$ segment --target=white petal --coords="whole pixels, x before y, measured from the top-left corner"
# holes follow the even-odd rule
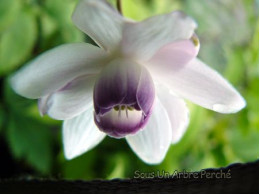
[[[123,32],[123,37],[122,42],[123,52],[128,55],[134,56],[143,61],[150,59],[155,53],[158,49],[165,45],[178,40],[188,39],[192,36],[197,25],[193,20],[181,12],[178,11],[173,13],[153,17],[138,23],[128,22],[124,25]]]
[[[52,94],[47,97],[41,98],[39,101],[39,109],[42,114],[47,114],[51,117],[55,119],[62,120],[72,118],[80,114],[86,110],[92,102],[93,96],[93,92],[94,84],[97,76],[82,76],[77,78],[70,82],[60,90]]]
[[[92,45],[84,43],[77,43],[73,44],[68,44],[57,47],[48,51],[44,53],[28,64],[16,73],[11,79],[11,84],[13,88],[16,92],[22,96],[29,98],[35,99],[49,94],[57,90],[62,87],[68,82],[77,77],[81,75],[88,74],[96,74],[100,71],[103,66],[107,54],[101,49]]]
[[[198,48],[199,47],[194,44],[193,40],[180,40],[182,41],[177,41],[166,45],[159,49],[146,64],[150,66],[156,66],[158,67],[154,67],[159,69],[166,68],[164,69],[171,68],[173,64],[177,67],[181,68],[186,64],[196,57],[198,53]]]
[[[157,98],[155,103],[153,112],[145,128],[137,133],[136,135],[128,136],[126,138],[128,143],[134,152],[145,162],[149,164],[157,164],[161,162],[164,158],[166,154],[171,143],[172,132],[171,127],[170,121],[166,111],[161,103]]]
[[[72,19],[74,23],[77,27],[88,35],[101,47],[107,50],[112,50],[116,48],[121,40],[122,34],[123,17],[114,9],[107,3],[102,0],[81,0],[77,6],[73,14]]]
[[[49,95],[45,95],[47,96],[44,96],[38,100],[38,109],[40,113],[41,116],[45,115],[47,113],[48,109],[47,103],[48,101]]]
[[[245,107],[246,103],[244,99],[232,86],[228,81],[223,78],[220,74],[202,62],[198,59],[194,59],[182,68],[178,67],[173,64],[171,68],[165,69],[161,69],[151,70],[155,75],[176,93],[181,96],[203,107],[222,113],[233,113],[238,111]]]
[[[99,131],[94,122],[93,115],[93,106],[86,111],[82,114],[74,118],[67,120],[64,121],[63,126],[63,142],[65,155],[66,159],[71,159],[76,157],[88,151],[94,147],[102,141],[105,136],[105,134]]]
[[[185,101],[184,101],[180,98],[175,96],[166,86],[157,84],[156,86],[156,90],[158,97],[166,110],[170,120],[172,129],[172,143],[176,143],[181,139],[185,132],[188,126],[189,122],[189,110],[186,105]]]

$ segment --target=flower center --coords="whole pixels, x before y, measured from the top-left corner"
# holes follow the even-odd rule
[[[109,111],[103,115],[96,115],[95,118],[96,123],[102,131],[106,132],[110,136],[119,138],[124,136],[130,133],[134,133],[139,130],[142,126],[142,125],[145,120],[146,116],[144,116],[144,114],[141,110],[137,110],[133,107],[128,105],[116,105]],[[98,125],[102,122],[102,126]]]
[[[137,122],[143,117],[143,112],[139,110],[139,111],[134,108],[134,107],[126,105],[116,105],[118,106],[114,106],[112,110],[108,113],[112,113],[112,118],[118,120],[115,122],[120,123]]]
[[[94,104],[95,112],[94,114],[95,122],[99,129],[104,132],[113,137],[120,138],[129,134],[133,134],[144,127],[148,120],[152,111],[152,108],[155,94],[153,81],[149,73],[146,69],[135,62],[123,59],[116,59],[109,64],[101,72],[95,84],[94,91]]]

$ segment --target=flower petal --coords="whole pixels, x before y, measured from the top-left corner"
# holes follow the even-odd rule
[[[169,147],[171,143],[171,139],[172,135],[171,125],[166,111],[161,103],[157,98],[155,103],[153,112],[145,128],[137,133],[136,135],[126,137],[128,143],[134,152],[145,162],[151,164],[159,164],[164,158]]]
[[[133,65],[128,63],[130,62],[119,60],[114,60],[107,66],[103,69],[99,76],[95,85],[94,96],[95,110],[97,113],[97,115],[100,111],[100,107],[101,108],[105,109],[110,108],[120,103],[127,96],[128,74],[127,67],[131,68],[131,67],[135,68],[135,66],[130,66]],[[135,70],[132,76],[136,77]]]
[[[180,98],[176,97],[169,88],[165,87],[167,86],[157,84],[156,87],[156,91],[159,99],[167,112],[169,118],[171,123],[172,133],[172,143],[176,143],[181,139],[185,132],[188,126],[189,122],[189,111],[186,105],[185,101],[184,101]]]
[[[93,112],[93,106],[86,111],[82,114],[74,118],[67,120],[64,121],[63,126],[63,139],[64,151],[66,159],[71,159],[76,157],[86,152],[94,147],[102,141],[105,136],[105,134],[99,131],[95,124],[94,125]]]
[[[99,76],[95,85],[94,96],[94,100],[95,110],[98,115],[100,112],[103,114],[102,110],[108,111],[111,108],[119,104],[127,105],[132,106],[135,108],[142,109],[147,115],[150,110],[153,104],[154,100],[154,84],[150,74],[145,67],[140,65],[133,61],[122,59],[116,59],[107,65],[102,71]]]
[[[163,68],[168,69],[166,68],[170,68],[174,65],[174,66],[182,68],[182,67],[197,56],[199,50],[199,46],[197,42],[196,41],[197,46],[191,38],[190,40],[183,40],[174,42],[166,45],[159,49],[155,54],[147,63],[150,66],[156,66],[158,67],[153,67],[159,69]]]
[[[141,73],[139,82],[136,95],[137,101],[139,106],[143,112],[144,112],[147,116],[150,111],[152,106],[153,106],[155,97],[155,90],[154,83],[150,74],[146,68],[142,67],[142,71]]]
[[[16,92],[22,96],[29,98],[35,99],[49,94],[61,88],[68,82],[77,77],[81,75],[88,74],[97,74],[102,68],[106,58],[107,54],[101,49],[92,45],[84,43],[77,43],[73,44],[68,44],[57,47],[46,52],[41,55],[17,72],[11,79],[11,84],[13,88]]]
[[[121,40],[122,34],[123,17],[114,9],[110,5],[104,1],[100,0],[81,0],[77,6],[73,14],[72,19],[74,23],[77,27],[88,35],[101,47],[107,50],[112,50],[116,48]]]
[[[123,30],[122,48],[124,53],[127,55],[133,56],[143,61],[150,59],[161,47],[175,41],[186,39],[188,39],[192,36],[197,25],[192,19],[179,11],[168,14],[152,17],[141,22],[137,23],[129,22],[125,23]]]
[[[129,111],[127,107],[123,108],[125,109],[119,108],[120,110],[111,109],[111,110],[103,115],[95,115],[94,119],[96,124],[99,129],[100,130],[104,132],[108,135],[115,138],[122,138],[130,134],[134,134],[142,128],[146,124],[149,119],[150,115],[146,116],[145,117],[142,111],[133,110],[135,109]]]
[[[181,96],[188,99],[193,102],[203,107],[222,113],[233,113],[238,111],[245,107],[246,103],[239,93],[234,89],[230,83],[226,80],[217,72],[209,67],[198,59],[195,59],[190,62],[181,68],[173,64],[171,69],[161,69],[160,71],[157,69],[151,69],[155,76],[162,81],[176,93]]]
[[[51,117],[55,119],[62,120],[72,118],[80,114],[86,110],[91,104],[92,107],[92,103],[94,83],[96,79],[96,76],[82,76],[77,78],[70,82],[60,90],[48,96],[48,98],[44,97],[39,100],[39,109],[42,114],[47,114]]]

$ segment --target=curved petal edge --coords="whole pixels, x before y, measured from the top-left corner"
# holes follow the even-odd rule
[[[132,149],[137,155],[141,159],[145,162],[149,164],[158,164],[162,162],[166,155],[171,143],[172,133],[170,121],[167,113],[165,109],[161,103],[158,98],[156,98],[153,112],[146,126],[143,130],[139,131],[137,134],[131,136],[127,136],[126,139],[128,143]]]
[[[93,105],[91,108],[86,111],[82,114],[74,118],[67,120],[64,121],[63,126],[63,133],[62,135],[63,139],[64,151],[66,159],[70,160],[92,149],[93,148],[103,140],[105,136],[105,134],[99,131],[94,122],[93,113]]]
[[[175,93],[181,97],[189,100],[194,103],[211,110],[222,113],[234,113],[239,111],[246,106],[246,102],[242,96],[238,92],[230,83],[217,72],[205,64],[201,61],[197,57],[181,68],[177,67],[173,65],[171,69],[163,69],[160,71],[157,69],[152,70],[157,78],[171,89]]]

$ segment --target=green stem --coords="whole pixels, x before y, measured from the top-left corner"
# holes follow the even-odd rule
[[[122,10],[122,4],[121,0],[117,0],[117,8],[120,14],[123,15]]]

